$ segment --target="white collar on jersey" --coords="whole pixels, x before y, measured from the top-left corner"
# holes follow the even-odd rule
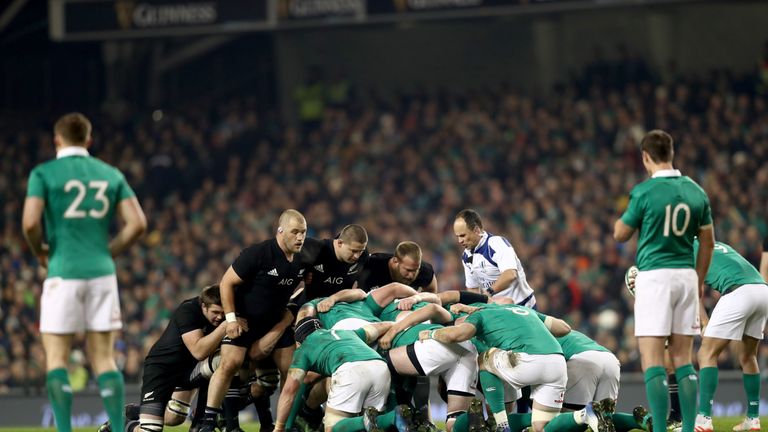
[[[483,245],[488,241],[489,235],[487,231],[483,231],[481,238],[478,243],[475,247],[472,252],[476,251]]]
[[[660,170],[653,174],[652,178],[665,177],[678,177],[682,175],[680,171],[676,169],[667,169],[665,170]]]
[[[77,146],[68,146],[58,151],[56,155],[57,159],[65,157],[74,156],[89,156],[89,152],[86,148]]]

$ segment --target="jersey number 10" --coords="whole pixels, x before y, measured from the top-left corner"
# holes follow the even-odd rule
[[[690,222],[691,214],[690,207],[684,203],[678,203],[673,210],[671,204],[665,205],[665,218],[663,230],[663,237],[669,237],[670,233],[670,228],[674,235],[679,237],[684,235],[684,234],[687,229]],[[681,211],[684,212],[684,218],[682,227],[678,227],[678,216]]]
[[[64,213],[64,218],[84,218],[87,216],[97,219],[103,218],[107,213],[109,209],[109,199],[105,194],[109,182],[101,180],[95,180],[89,181],[87,188],[82,181],[76,179],[72,179],[67,182],[64,187],[64,192],[67,193],[74,188],[77,194],[72,202]],[[91,209],[87,211],[78,208],[87,194],[88,189],[94,189],[95,193],[94,199],[101,204],[101,209]]]

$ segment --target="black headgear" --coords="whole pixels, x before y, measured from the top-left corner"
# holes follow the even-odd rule
[[[320,320],[316,318],[312,317],[305,317],[297,323],[294,331],[295,335],[295,339],[299,344],[303,343],[306,338],[311,334],[317,330],[322,328]]]

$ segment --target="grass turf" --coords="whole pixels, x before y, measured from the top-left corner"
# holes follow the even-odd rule
[[[743,417],[722,417],[714,419],[714,426],[715,432],[731,432],[733,426],[742,421]],[[0,432],[53,432],[54,428],[0,428]],[[165,427],[163,432],[186,432],[190,425],[187,423],[183,425],[174,427]],[[247,423],[242,425],[243,429],[248,432],[256,432],[260,429],[258,423]],[[95,432],[96,426],[89,428],[75,428],[73,432]],[[768,424],[768,417],[761,417],[761,424]],[[444,430],[444,424],[441,423],[437,426]]]

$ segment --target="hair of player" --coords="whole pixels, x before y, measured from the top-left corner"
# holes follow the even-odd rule
[[[403,241],[396,246],[394,255],[398,260],[402,260],[406,256],[410,257],[416,261],[421,263],[422,257],[422,251],[420,247],[417,243],[410,241]]]
[[[642,139],[641,144],[642,151],[646,152],[654,163],[660,163],[671,162],[674,156],[673,139],[669,133],[659,129],[648,132]]]
[[[364,244],[368,244],[368,236],[366,231],[361,225],[355,224],[351,224],[344,227],[341,231],[339,235],[339,239],[343,241],[348,243],[355,242]]]
[[[86,116],[77,112],[66,114],[58,119],[54,125],[54,133],[59,136],[69,145],[78,145],[83,146],[87,144],[92,131],[92,124]]]
[[[283,211],[280,216],[278,220],[278,231],[281,231],[291,220],[295,220],[306,223],[305,218],[302,213],[297,210],[293,209],[288,209]]]
[[[480,216],[475,210],[469,209],[463,209],[457,214],[455,219],[463,219],[466,225],[469,230],[473,230],[476,228],[483,229],[482,221]]]
[[[314,317],[305,317],[297,323],[294,332],[294,337],[297,343],[303,343],[306,338],[317,330],[321,329],[322,327],[320,320]]]
[[[204,288],[200,296],[200,303],[207,307],[214,305],[221,306],[220,288],[218,284],[214,284]]]

